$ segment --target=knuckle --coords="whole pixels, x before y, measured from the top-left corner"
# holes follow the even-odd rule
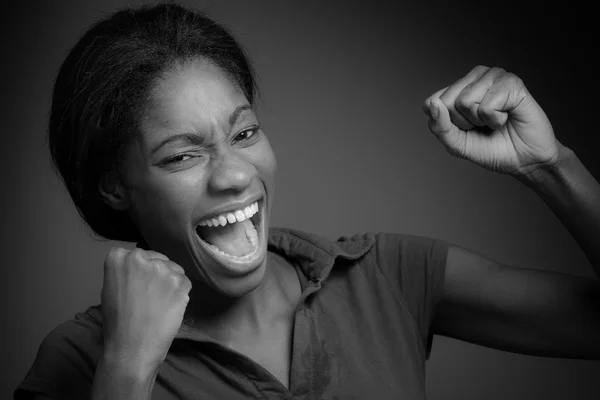
[[[139,248],[134,248],[129,252],[129,256],[134,259],[139,260],[145,259],[145,251]]]
[[[124,252],[128,251],[125,248],[117,246],[114,246],[110,248],[108,253],[110,254],[115,253]]]
[[[148,259],[150,260],[146,260],[144,264],[151,270],[156,274],[167,273],[169,270],[166,266],[163,260],[159,259]]]
[[[489,72],[495,75],[502,75],[506,74],[506,72],[503,68],[499,67],[492,67]]]
[[[487,103],[481,103],[478,109],[478,114],[483,117],[489,118],[489,117],[493,116],[495,111],[493,107],[492,107]]]
[[[167,278],[170,284],[175,288],[179,288],[181,285],[181,280],[182,282],[181,275],[174,272],[172,272],[168,274]]]
[[[130,251],[122,247],[111,247],[111,248],[108,253],[109,257],[110,256],[116,257],[125,255]]]
[[[448,91],[449,87],[445,87],[440,89],[428,97],[429,98],[425,100],[429,102],[429,103],[434,100],[434,99],[439,98],[445,93]]]
[[[169,261],[167,265],[170,269],[181,274],[185,274],[185,270],[179,265],[177,263],[171,262]]]
[[[192,288],[193,286],[191,280],[186,276],[184,276],[184,287],[187,292],[189,292]]]
[[[189,279],[184,275],[175,272],[171,272],[168,277],[169,280],[172,287],[178,291],[182,291],[186,293],[191,290],[191,283]]]
[[[190,292],[192,288],[192,284],[190,280],[186,276],[182,276],[182,279],[180,285],[181,291],[185,293],[186,295]]]
[[[165,255],[161,253],[151,250],[145,250],[145,255],[149,258],[156,258],[166,260],[168,260],[168,257]]]
[[[476,65],[471,71],[471,73],[476,74],[482,74],[490,70],[490,67],[483,65]]]
[[[512,73],[507,73],[504,78],[507,83],[512,86],[520,86],[524,83],[523,82],[520,77]]]
[[[105,267],[110,267],[115,268],[122,265],[122,261],[125,257],[129,251],[127,249],[120,247],[112,247],[108,252],[105,259],[104,263]]]
[[[448,94],[445,91],[439,98],[439,99],[444,105],[444,106],[450,110],[452,110],[454,109],[454,105],[452,103],[451,99],[450,99]]]
[[[455,102],[455,105],[457,109],[462,111],[465,110],[470,110],[474,104],[466,93],[461,93],[457,98]]]

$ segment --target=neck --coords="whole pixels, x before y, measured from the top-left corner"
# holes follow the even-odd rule
[[[237,337],[250,334],[259,334],[275,324],[286,320],[295,309],[300,292],[300,285],[294,268],[280,256],[274,253],[267,252],[265,274],[261,283],[258,287],[241,297],[233,298],[216,292],[199,283],[195,284],[191,292],[185,318],[190,326],[201,330],[216,340],[226,342],[234,341]]]

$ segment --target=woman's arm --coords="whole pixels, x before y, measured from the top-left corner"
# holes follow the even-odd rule
[[[572,152],[556,140],[549,120],[518,77],[498,68],[476,67],[463,78],[426,99],[424,110],[430,117],[429,127],[451,154],[471,161],[486,168],[514,176],[537,192],[552,209],[575,238],[592,264],[596,276],[600,278],[600,186]],[[532,355],[589,359],[600,359],[600,282],[596,279],[587,279],[564,274],[505,266],[457,246],[451,246],[448,253],[443,294],[432,327],[435,333],[503,350]]]
[[[600,360],[600,281],[551,272],[504,266],[457,246],[452,246],[449,251],[446,268],[444,291],[433,325],[434,333],[489,347],[529,355]],[[561,146],[558,161],[552,168],[539,168],[519,178],[538,193],[549,205],[581,246],[591,263],[596,275],[600,277],[600,186],[570,150]]]
[[[150,250],[114,248],[107,255],[104,265],[104,280],[102,292],[103,332],[103,355],[97,366],[92,387],[92,400],[145,400],[150,398],[158,370],[165,358],[182,322],[183,316],[189,300],[188,294],[191,289],[191,283],[185,275],[182,267],[171,261],[165,255]]]
[[[556,165],[536,168],[526,174],[519,175],[518,179],[538,193],[549,206],[578,243],[590,262],[596,276],[600,279],[600,185],[583,165],[573,151],[563,146],[559,146],[559,156]]]
[[[551,272],[504,266],[461,248],[454,246],[449,249],[446,269],[444,291],[432,329],[435,333],[481,345],[511,352],[540,356],[600,360],[600,282],[595,279],[589,279]],[[591,263],[596,275],[600,278],[600,186],[570,150],[561,146],[558,161],[554,167],[537,169],[527,176],[519,177],[545,200],[578,242]]]
[[[536,356],[600,360],[600,284],[597,280],[554,272],[506,266],[458,246],[450,246],[447,258],[443,292],[432,325],[433,333],[505,351]]]

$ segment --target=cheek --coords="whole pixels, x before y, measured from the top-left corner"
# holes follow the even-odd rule
[[[273,181],[274,177],[277,169],[276,158],[274,153],[266,136],[261,142],[254,153],[254,164],[259,172],[263,180]]]
[[[183,171],[176,174],[167,174],[148,177],[137,185],[133,193],[132,200],[133,210],[140,222],[147,221],[143,224],[159,225],[163,228],[179,229],[181,225],[187,223],[199,198],[199,188],[201,184],[198,178],[198,173],[194,173],[192,168],[188,171]]]

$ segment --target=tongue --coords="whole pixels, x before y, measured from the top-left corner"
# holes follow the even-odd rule
[[[242,222],[238,222],[217,227],[210,227],[204,226],[199,228],[202,238],[209,243],[214,245],[224,252],[236,256],[242,256],[251,252],[253,248],[249,238],[255,235],[256,231],[253,224],[249,218]]]

